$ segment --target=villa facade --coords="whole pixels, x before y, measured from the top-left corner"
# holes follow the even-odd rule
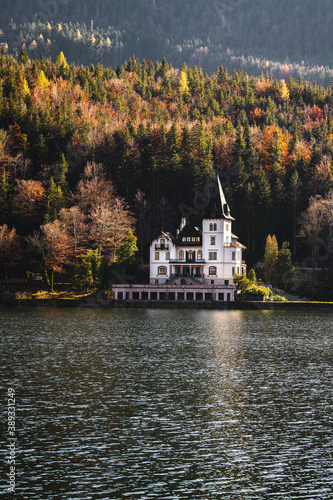
[[[117,284],[112,287],[116,302],[120,307],[124,304],[133,304],[141,302],[158,303],[166,302],[181,305],[185,303],[194,303],[198,306],[208,304],[218,304],[234,301],[235,287],[233,280],[234,273],[241,274],[246,272],[246,266],[242,258],[242,253],[245,248],[232,232],[232,224],[234,220],[230,213],[219,178],[217,176],[217,188],[218,196],[207,208],[207,216],[203,218],[199,224],[189,223],[184,217],[181,221],[180,227],[174,232],[162,232],[150,243],[150,284]]]
[[[150,244],[150,283],[158,285],[166,284],[179,285],[191,284],[212,285],[224,285],[228,286],[233,284],[233,273],[240,274],[246,273],[246,266],[241,255],[245,247],[238,240],[237,236],[232,233],[232,224],[234,220],[230,213],[219,178],[217,178],[219,197],[218,201],[211,208],[209,216],[203,219],[200,225],[189,224],[183,217],[179,228],[174,232],[161,232]]]

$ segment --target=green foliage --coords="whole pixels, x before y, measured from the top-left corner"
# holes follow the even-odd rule
[[[236,285],[236,290],[239,295],[240,293],[240,299],[245,299],[243,298],[250,299],[256,297],[271,297],[272,292],[269,288],[261,286],[256,285],[249,279],[244,275],[240,275],[234,274],[234,282]]]
[[[129,229],[126,236],[123,240],[121,246],[119,250],[118,262],[130,268],[137,265],[139,260],[139,253],[137,245],[137,238],[133,234],[131,230]]]
[[[98,250],[89,250],[86,254],[80,255],[74,267],[73,274],[73,282],[75,286],[82,290],[86,290],[87,292],[97,287],[100,281],[100,271],[102,258],[99,255]]]
[[[47,194],[47,204],[45,218],[45,223],[51,222],[55,220],[58,216],[60,210],[66,206],[66,198],[60,186],[55,183],[53,177],[51,177]]]
[[[248,278],[251,283],[256,284],[257,284],[257,280],[255,272],[253,268],[249,271],[248,276]]]

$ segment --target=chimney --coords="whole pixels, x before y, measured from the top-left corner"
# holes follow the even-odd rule
[[[180,231],[182,231],[186,225],[186,221],[187,222],[185,217],[184,216],[181,220],[180,227]]]

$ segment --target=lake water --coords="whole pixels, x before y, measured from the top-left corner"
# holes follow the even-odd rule
[[[333,499],[333,493],[333,312],[169,310],[0,309],[1,372],[3,404],[1,415],[4,443],[7,438],[7,388],[15,389],[16,417],[16,434],[15,495],[7,498],[34,499],[183,499],[200,500]],[[8,473],[8,451],[2,446],[0,459]],[[1,483],[1,491],[6,492],[6,482]]]

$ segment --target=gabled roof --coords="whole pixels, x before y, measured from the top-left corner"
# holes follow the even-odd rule
[[[186,244],[189,245],[201,245],[202,239],[202,233],[201,228],[200,228],[196,225],[189,223],[184,226],[181,230],[177,231],[176,235],[175,236],[176,243],[178,246]],[[191,238],[191,241],[185,242],[184,243],[183,238]],[[200,241],[192,241],[192,238],[200,238]]]

